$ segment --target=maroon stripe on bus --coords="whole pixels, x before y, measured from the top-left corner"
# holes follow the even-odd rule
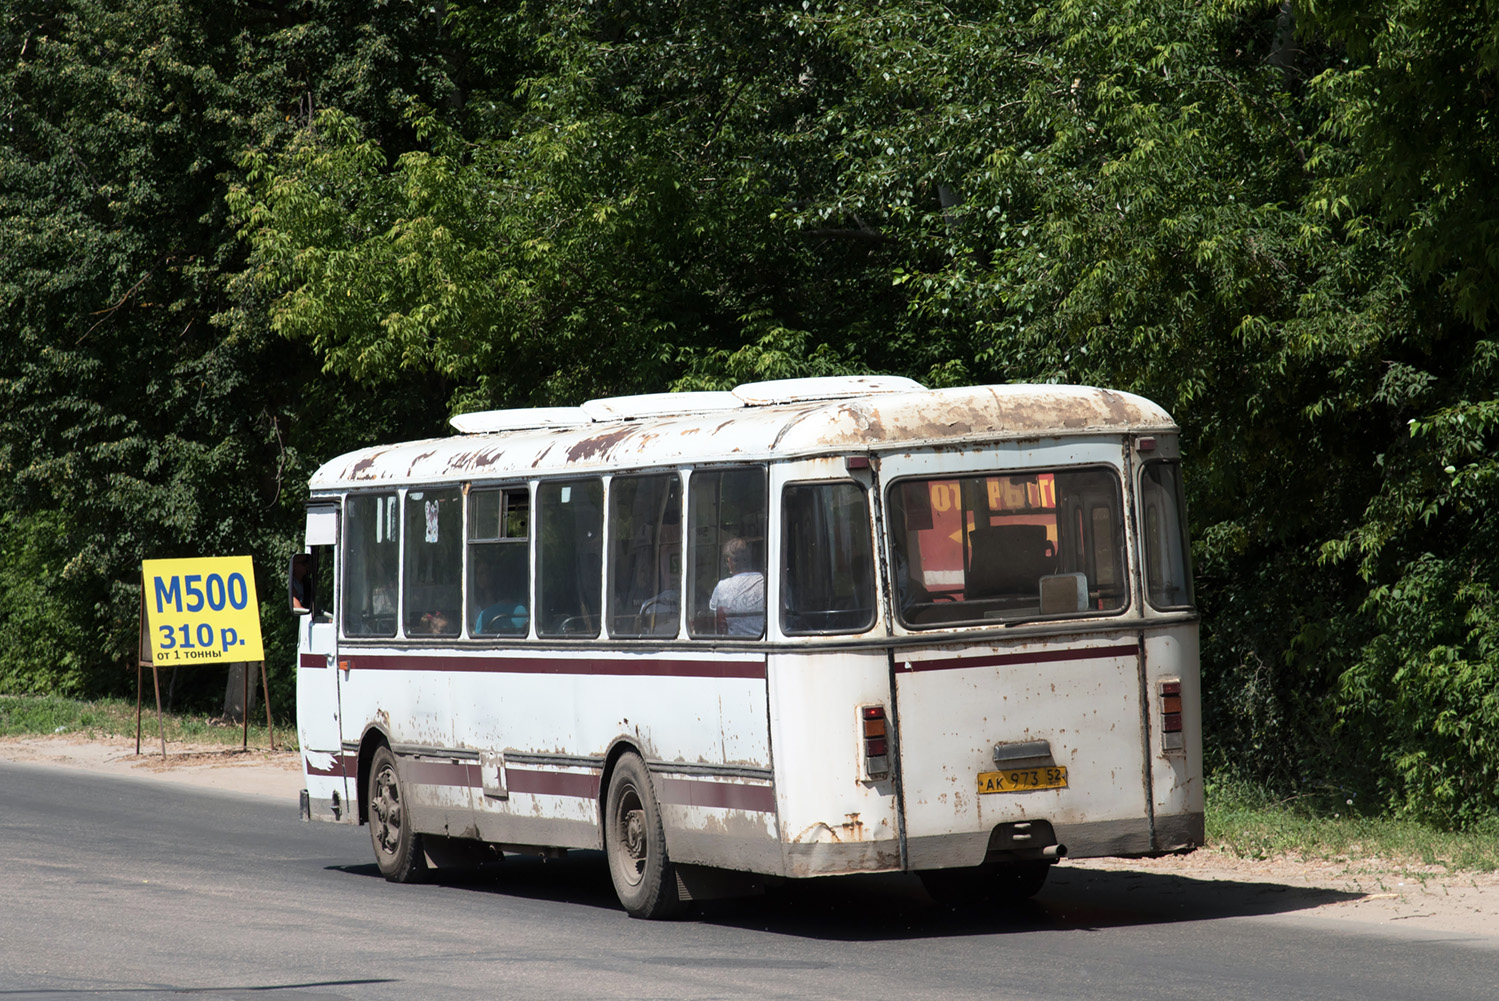
[[[342,758],[335,758],[334,764],[326,768],[313,765],[309,759],[304,758],[305,774],[323,777],[337,777],[341,778],[345,776],[344,765]]]
[[[668,778],[660,778],[657,783],[663,803],[690,806],[735,809],[753,812],[773,813],[775,809],[775,798],[773,787],[714,781]]]
[[[735,678],[762,680],[766,678],[765,661],[682,661],[653,658],[626,658],[614,659],[575,657],[563,658],[520,658],[493,657],[358,655],[352,653],[342,659],[350,671],[371,670],[440,672],[473,672],[507,674],[537,674],[599,676]]]
[[[479,787],[482,782],[479,764],[473,763],[421,760],[408,760],[402,762],[400,766],[402,777],[416,784],[453,787]]]
[[[506,782],[509,793],[523,793],[537,795],[551,795],[595,799],[599,796],[600,775],[510,768],[506,767]]]
[[[1138,656],[1138,647],[1134,644],[1116,646],[1067,649],[934,660],[901,662],[897,664],[896,671],[902,673],[964,669],[1074,661],[1101,660]]]
[[[302,668],[323,668],[327,666],[327,656],[320,654],[310,654],[304,653],[299,655],[298,666]]]

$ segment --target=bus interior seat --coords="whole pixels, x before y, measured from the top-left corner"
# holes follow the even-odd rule
[[[646,600],[641,606],[638,613],[636,630],[639,635],[664,636],[676,636],[678,629],[680,610],[680,593],[674,589],[668,589]]]
[[[971,551],[966,584],[966,595],[969,599],[995,597],[1003,595],[1037,595],[1040,577],[1055,573],[1057,561],[1054,544],[1048,539],[1045,525],[1002,525],[975,528],[969,534]]]

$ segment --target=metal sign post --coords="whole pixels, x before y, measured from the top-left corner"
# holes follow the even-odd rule
[[[137,663],[137,740],[136,755],[141,754],[142,720],[142,670],[149,664],[152,668],[158,715],[158,731],[161,742],[161,750],[164,761],[166,757],[164,733],[164,721],[160,696],[159,675],[150,649],[145,592],[145,578],[143,573],[140,609],[140,630]]]

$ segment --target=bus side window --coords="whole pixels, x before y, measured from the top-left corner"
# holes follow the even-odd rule
[[[724,636],[751,638],[763,636],[765,628],[765,561],[767,488],[765,470],[761,467],[695,471],[689,483],[689,625],[693,638]]]
[[[790,484],[783,490],[781,606],[782,631],[788,634],[863,632],[875,623],[873,557],[869,509],[864,489],[852,482]]]
[[[343,604],[343,630],[349,636],[395,636],[396,630],[397,584],[400,522],[396,494],[350,495],[346,501],[344,532],[345,546]]]
[[[602,554],[603,488],[599,478],[580,480],[543,482],[538,489],[539,538],[537,603],[538,607],[537,626],[539,635],[557,637],[596,637],[600,630],[600,611],[602,592]]]
[[[406,496],[404,597],[405,633],[409,635],[457,636],[461,627],[462,510],[460,490],[454,489],[411,490]]]
[[[1191,607],[1193,600],[1190,548],[1186,536],[1182,485],[1179,466],[1173,462],[1152,462],[1145,467],[1141,475],[1146,594],[1151,605],[1158,608]]]
[[[470,636],[493,635],[525,636],[529,632],[530,582],[529,547],[529,496],[526,487],[498,490],[473,490],[470,496],[469,543],[469,580],[467,621]]]
[[[319,623],[332,622],[336,601],[335,589],[336,573],[335,547],[331,545],[312,546],[311,555],[311,602],[312,620]]]
[[[609,561],[610,635],[618,637],[676,637],[679,632],[681,572],[681,504],[679,476],[674,473],[643,476],[615,476],[610,483],[611,548]]]

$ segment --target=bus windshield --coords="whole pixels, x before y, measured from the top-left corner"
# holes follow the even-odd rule
[[[896,598],[900,620],[908,627],[975,624],[1120,612],[1128,603],[1124,558],[1124,519],[1119,476],[1113,470],[1094,468],[903,480],[889,491]]]

